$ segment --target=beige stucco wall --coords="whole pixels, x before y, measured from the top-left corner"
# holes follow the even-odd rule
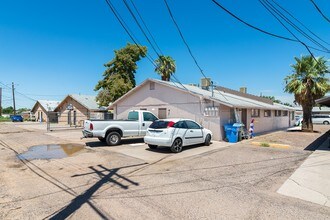
[[[44,110],[39,103],[38,103],[33,113],[37,122],[46,122],[48,121],[47,116],[47,112],[45,111]],[[57,122],[57,115],[53,112],[49,112],[49,120],[51,123],[56,122]],[[43,120],[40,120],[41,119]]]
[[[283,111],[281,116],[275,116],[275,110],[271,110],[271,117],[264,117],[264,110],[260,109],[260,117],[251,117],[251,109],[247,109],[247,120],[248,122],[247,127],[248,129],[252,118],[254,118],[255,119],[254,124],[254,132],[257,133],[275,130],[284,128],[288,128],[291,124],[292,127],[294,124],[294,120],[292,120],[292,116],[290,111],[287,116],[283,116]]]
[[[218,103],[206,102],[198,97],[179,90],[171,89],[163,85],[155,84],[155,90],[150,90],[148,85],[141,88],[118,103],[114,108],[114,119],[125,119],[127,116],[129,111],[134,110],[146,109],[147,110],[158,116],[158,108],[166,108],[167,112],[167,118],[186,118],[195,120],[204,127],[213,131],[213,140],[222,140],[222,135],[220,127],[220,120],[219,116],[215,117],[208,116],[204,116],[204,108],[210,106],[220,107]],[[227,120],[227,116],[224,112],[224,120]]]
[[[74,112],[76,112],[76,125],[78,126],[82,126],[83,124],[83,120],[89,119],[88,118],[90,113],[88,109],[70,97],[69,97],[65,99],[57,109],[58,113],[59,113],[58,122],[58,123],[65,124],[69,124],[68,119],[68,115],[71,114],[71,125],[74,125]],[[73,110],[67,110],[67,106],[70,104],[72,104],[73,108]]]
[[[34,114],[36,121],[41,122],[47,122],[47,114],[43,109],[39,103],[38,103],[35,111]],[[41,121],[39,120],[42,119]],[[41,115],[41,119],[40,117]]]
[[[196,96],[179,90],[169,88],[169,87],[155,83],[155,90],[150,90],[149,83],[138,89],[117,103],[114,107],[114,119],[123,119],[127,118],[128,112],[132,110],[136,110],[145,109],[152,112],[158,117],[158,108],[166,108],[167,114],[167,118],[188,118],[196,121],[206,128],[212,131],[214,140],[223,140],[225,135],[223,127],[224,124],[233,123],[235,122],[235,116],[233,108],[208,101],[203,100]],[[264,117],[264,110],[260,110],[260,117],[255,119],[255,133],[275,130],[281,128],[289,127],[289,115],[287,116],[275,117],[275,113],[272,109],[272,117]],[[204,108],[212,106],[219,108],[218,116],[204,116]],[[251,109],[247,109],[247,122],[248,120],[247,130],[251,119]],[[295,121],[291,121],[292,125]]]

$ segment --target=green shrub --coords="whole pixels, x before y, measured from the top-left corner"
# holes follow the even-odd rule
[[[260,146],[265,147],[270,147],[269,143],[263,142],[260,144]]]

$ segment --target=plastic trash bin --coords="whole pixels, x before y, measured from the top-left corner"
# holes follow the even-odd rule
[[[224,127],[226,135],[227,140],[231,143],[236,143],[238,140],[238,131],[237,127],[235,127],[231,124],[228,124],[224,125]]]
[[[236,128],[238,138],[236,139],[239,141],[243,140],[242,139],[243,133],[243,129],[245,125],[242,123],[234,123],[233,126],[234,127]]]

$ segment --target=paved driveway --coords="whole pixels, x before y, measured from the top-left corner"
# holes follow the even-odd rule
[[[330,219],[330,208],[282,195],[276,192],[280,187],[312,152],[299,149],[280,149],[250,145],[246,142],[228,146],[224,143],[215,143],[208,147],[198,146],[188,148],[179,154],[171,154],[168,149],[148,150],[147,146],[137,141],[120,146],[108,147],[88,139],[80,140],[80,131],[70,130],[47,133],[41,130],[14,126],[0,124],[0,219],[46,219],[52,217],[62,219],[68,217],[72,219]],[[64,143],[87,144],[86,149],[70,157],[60,159],[21,161],[16,158],[16,153],[24,152],[30,146],[48,143]]]

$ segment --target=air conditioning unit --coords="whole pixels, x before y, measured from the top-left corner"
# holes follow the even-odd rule
[[[209,87],[211,84],[211,78],[202,78],[201,81],[201,87]]]

